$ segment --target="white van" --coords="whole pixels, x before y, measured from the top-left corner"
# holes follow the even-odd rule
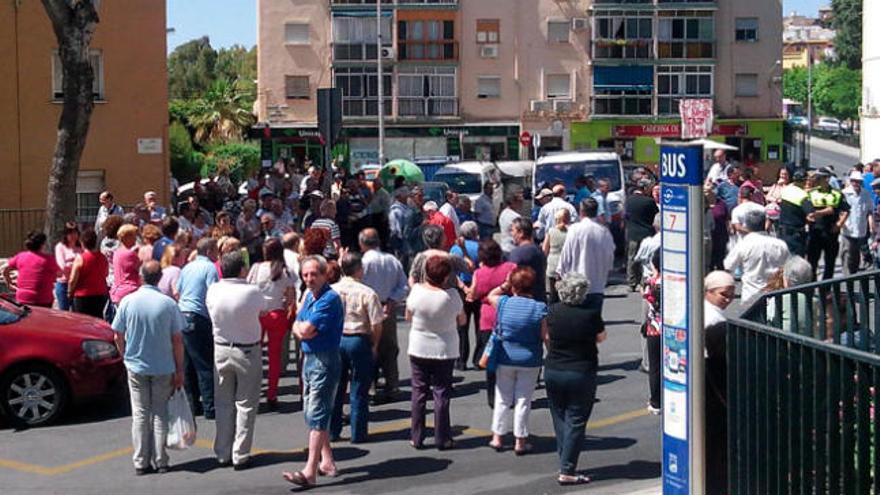
[[[450,189],[475,201],[482,193],[483,185],[487,182],[498,184],[501,180],[501,173],[499,169],[493,162],[483,161],[469,161],[450,164],[441,167],[433,176],[434,181],[443,182],[449,185]]]
[[[618,154],[613,152],[564,152],[545,156],[539,159],[535,164],[533,176],[533,193],[538,193],[536,189],[545,184],[551,184],[556,181],[561,181],[567,188],[569,199],[573,199],[577,192],[575,184],[577,179],[586,175],[592,175],[596,180],[607,179],[610,183],[610,189],[607,199],[609,213],[613,216],[621,214],[625,197],[625,187],[623,166]]]

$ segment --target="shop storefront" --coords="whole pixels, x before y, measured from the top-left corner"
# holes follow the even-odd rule
[[[681,130],[679,121],[671,119],[663,120],[613,119],[571,123],[571,149],[604,149],[615,150],[620,153],[625,163],[636,164],[656,164],[659,159],[660,142],[680,140]],[[730,156],[739,161],[765,162],[782,160],[783,144],[783,121],[779,119],[719,119],[715,122],[710,139],[737,147],[738,151],[730,152]]]
[[[261,162],[263,167],[267,167],[280,160],[302,166],[307,160],[319,165],[323,163],[323,147],[324,141],[316,127],[289,128],[269,127],[255,127],[251,129],[249,137],[253,139],[259,139],[261,144]]]

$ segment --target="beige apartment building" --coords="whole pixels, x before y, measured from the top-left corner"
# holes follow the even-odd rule
[[[540,153],[563,150],[614,148],[632,163],[657,163],[660,139],[675,139],[680,133],[677,102],[685,98],[713,98],[717,122],[712,137],[737,145],[754,160],[781,160],[782,144],[782,9],[780,0],[385,0],[381,7],[381,49],[377,48],[378,33],[374,0],[258,0],[258,128],[254,135],[264,138],[263,159],[319,157],[322,138],[317,131],[316,89],[333,86],[342,90],[344,123],[342,144],[334,150],[356,165],[378,160],[378,102],[377,50],[381,50],[386,131],[385,152],[387,158],[448,157],[452,159],[520,159],[535,156],[534,141],[540,140]]]
[[[104,188],[112,190],[121,204],[132,205],[142,200],[144,191],[152,189],[158,192],[163,203],[168,201],[169,165],[167,148],[166,9],[166,0],[140,0],[125,2],[101,1],[98,13],[100,18],[92,43],[92,65],[95,72],[95,104],[77,183],[78,217],[86,222],[98,212],[97,196]],[[61,69],[57,54],[57,42],[41,1],[0,0],[0,58],[6,67],[0,78],[0,183],[0,210],[33,210],[37,213],[45,207],[48,175],[55,144],[63,94]],[[42,226],[42,215],[14,216],[12,212],[3,212],[0,223],[4,223],[0,237],[7,235],[12,223],[24,221]]]

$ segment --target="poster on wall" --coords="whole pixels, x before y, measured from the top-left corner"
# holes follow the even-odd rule
[[[682,99],[679,104],[681,119],[681,139],[699,139],[709,136],[713,128],[713,100],[709,99]]]

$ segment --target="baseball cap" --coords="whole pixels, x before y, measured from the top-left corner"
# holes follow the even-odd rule
[[[806,174],[803,170],[796,170],[792,175],[792,180],[795,181],[802,181],[806,180],[807,175]]]
[[[824,168],[819,168],[821,169],[816,170],[814,174],[814,177],[821,178],[828,178],[832,175],[829,171]]]
[[[438,210],[438,206],[436,202],[434,201],[428,201],[424,203],[423,207],[423,211],[436,211]]]
[[[825,172],[830,176],[836,176],[836,174],[832,168],[833,167],[827,166],[826,167],[822,167],[821,170]]]
[[[852,171],[849,176],[849,180],[851,181],[855,181],[862,182],[864,178],[862,174],[863,173],[861,173],[857,171]]]
[[[540,192],[536,195],[535,199],[542,199],[546,197],[551,196],[553,194],[551,190],[546,188],[544,188],[540,190]]]

